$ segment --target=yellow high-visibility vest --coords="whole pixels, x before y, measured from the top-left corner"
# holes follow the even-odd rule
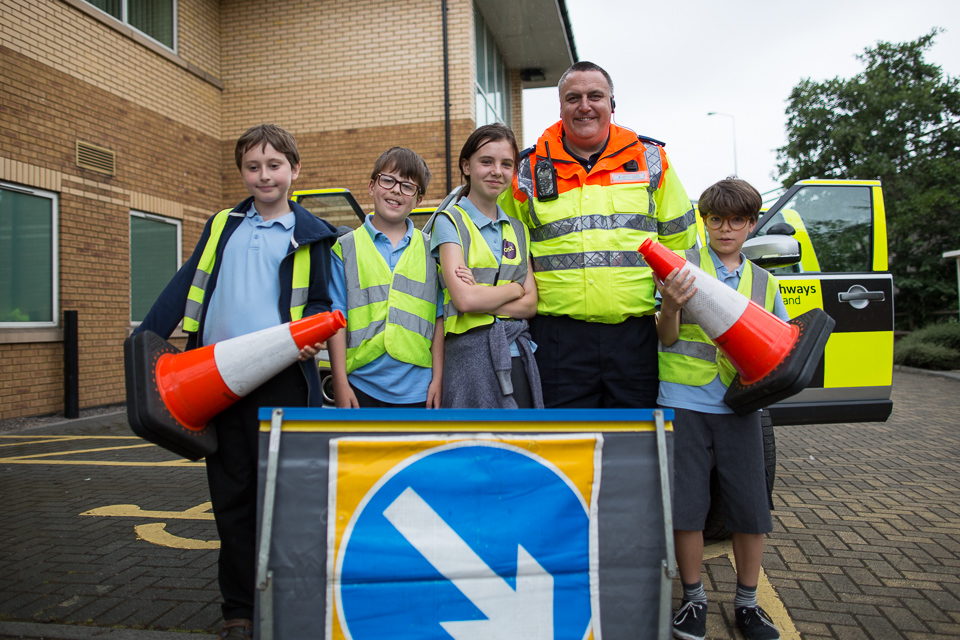
[[[512,244],[517,249],[512,255],[504,254],[499,265],[493,252],[483,237],[479,228],[458,204],[451,208],[437,213],[449,218],[456,227],[466,264],[470,268],[477,283],[486,286],[501,286],[515,282],[523,284],[528,270],[528,258],[529,232],[519,220],[508,218],[510,224],[503,226],[503,240]],[[494,315],[475,312],[461,313],[453,303],[441,269],[440,281],[443,288],[444,314],[444,326],[446,334],[461,334],[473,328],[494,323]]]
[[[188,293],[183,320],[183,331],[191,333],[199,332],[199,320],[207,285],[215,264],[217,248],[228,217],[234,209],[225,209],[216,214],[212,223],[210,235],[205,245]],[[304,244],[295,251],[293,268],[291,300],[290,304],[291,320],[301,320],[308,299],[310,272],[310,247]]]
[[[409,243],[392,273],[365,228],[361,227],[339,239],[333,250],[344,263],[347,300],[346,369],[348,373],[374,361],[385,353],[400,361],[427,368],[432,366],[431,346],[437,315],[437,266],[422,232],[415,230]]]

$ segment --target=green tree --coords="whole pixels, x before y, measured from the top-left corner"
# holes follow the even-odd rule
[[[890,267],[897,292],[898,329],[914,329],[935,318],[932,312],[958,308],[955,262],[941,259],[942,252],[960,248],[960,80],[943,74],[940,67],[923,59],[941,29],[937,28],[914,41],[899,44],[880,42],[857,57],[866,65],[864,71],[849,79],[836,78],[822,82],[804,79],[792,90],[786,112],[788,143],[778,150],[778,171],[785,188],[804,178],[880,179],[883,185],[890,251]]]

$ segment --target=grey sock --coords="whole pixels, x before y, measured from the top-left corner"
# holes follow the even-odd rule
[[[744,586],[738,582],[734,603],[734,607],[758,607],[757,594],[757,587],[748,587]]]
[[[706,603],[707,599],[705,591],[701,580],[696,583],[691,585],[685,584],[681,582],[683,589],[683,599],[688,601]]]

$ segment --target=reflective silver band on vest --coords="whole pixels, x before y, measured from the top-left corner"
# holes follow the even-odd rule
[[[660,342],[658,348],[660,352],[664,352],[686,356],[713,363],[717,362],[717,347],[713,344],[693,341],[677,340],[673,345],[666,347]]]
[[[373,322],[365,327],[352,331],[347,333],[346,340],[348,349],[358,347],[366,340],[372,339],[378,334],[384,331],[386,327],[386,319],[382,319]]]
[[[403,275],[395,273],[393,277],[393,290],[401,292],[410,295],[421,300],[429,300],[437,294],[433,283],[420,282]]]
[[[388,318],[390,323],[431,339],[433,335],[435,327],[435,322],[431,322],[412,313],[396,308],[390,308]]]
[[[655,200],[655,195],[660,183],[662,172],[662,166],[660,153],[658,148],[652,145],[645,148],[645,161],[647,166],[649,183],[648,194],[648,215],[655,218],[657,214],[657,208]]]
[[[666,222],[659,222],[657,231],[659,236],[666,236],[681,233],[687,230],[691,225],[695,224],[695,211],[691,208],[682,216]]]
[[[661,155],[658,148],[652,144],[645,147],[645,160],[647,167],[650,187],[652,191],[657,189],[661,180],[662,168]]]
[[[563,254],[534,257],[532,258],[533,268],[535,272],[551,271],[600,267],[648,267],[638,252],[603,251]]]
[[[394,308],[390,308],[388,314],[390,323],[431,339],[434,332],[435,324],[409,312]],[[383,319],[372,322],[369,326],[346,333],[347,348],[358,348],[365,340],[371,340],[386,329],[387,320]]]
[[[211,274],[203,271],[199,269],[197,269],[194,274],[192,282],[192,286],[200,289],[205,290]]]
[[[527,195],[528,212],[533,222],[536,226],[540,226],[540,221],[535,210],[535,202],[531,168],[531,155],[535,157],[534,153],[521,158],[516,174],[519,189]]]
[[[292,289],[290,307],[304,306],[307,303],[309,290],[306,286],[302,288],[296,288]]]
[[[199,320],[201,305],[201,303],[187,298],[185,309],[184,317],[197,321]]]
[[[751,299],[763,308],[765,308],[766,296],[766,291],[768,283],[769,273],[765,270],[754,266],[752,267],[753,277],[751,291]]]
[[[657,232],[658,225],[655,219],[642,214],[621,214],[603,215],[595,214],[559,220],[531,230],[530,235],[531,241],[538,242],[553,239],[569,234],[595,230],[632,229],[653,233]]]

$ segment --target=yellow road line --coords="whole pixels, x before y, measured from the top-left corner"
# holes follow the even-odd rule
[[[758,603],[769,615],[780,631],[782,640],[800,640],[801,637],[781,600],[761,566],[759,576],[757,595]],[[727,540],[704,547],[703,560],[726,556],[736,571],[736,565],[733,552],[732,541]]]
[[[62,435],[0,435],[0,439],[9,439],[26,438],[49,441],[52,440],[74,440],[97,439],[141,439],[137,436],[84,436]]]
[[[150,543],[171,548],[200,550],[213,549],[217,549],[221,546],[219,540],[206,541],[183,538],[169,533],[165,529],[166,523],[153,523],[151,524],[139,525],[134,528],[139,538]]]
[[[102,461],[79,461],[57,460],[44,460],[9,458],[0,458],[0,464],[50,465],[71,466],[114,466],[137,467],[196,467],[201,468],[205,467],[205,463],[201,462],[192,462],[185,460],[174,460],[158,462],[146,462]]]
[[[169,519],[196,520],[213,520],[215,515],[210,511],[212,507],[211,502],[207,502],[183,511],[157,511],[143,510],[138,505],[128,504],[111,505],[97,508],[84,512],[78,515],[85,516],[137,517],[144,518]]]
[[[89,453],[118,450],[123,450],[156,446],[149,443],[124,446],[106,447],[90,449],[67,450],[37,454],[30,454],[22,456],[17,456],[7,459],[11,461],[22,460],[28,460],[63,455],[71,455],[81,453]]]

